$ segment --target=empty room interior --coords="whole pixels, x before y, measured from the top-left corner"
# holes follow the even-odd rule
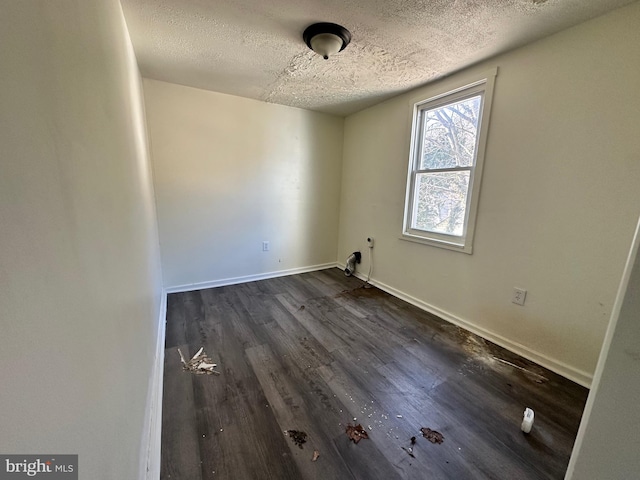
[[[640,215],[640,2],[624,0],[523,0],[344,2],[224,0],[6,0],[0,14],[0,275],[1,346],[0,351],[0,475],[12,475],[20,458],[77,455],[75,478],[87,479],[516,479],[627,480],[640,478],[640,266],[638,222]]]

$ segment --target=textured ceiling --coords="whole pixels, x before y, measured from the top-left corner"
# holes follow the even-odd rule
[[[634,1],[632,0],[278,0],[121,0],[142,75],[149,78],[281,104],[342,115],[346,115],[495,55],[536,40]],[[311,52],[302,40],[302,33],[308,25],[321,21],[339,23],[351,31],[353,40],[346,49],[327,60]]]

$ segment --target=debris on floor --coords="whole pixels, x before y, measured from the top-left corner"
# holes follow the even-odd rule
[[[429,428],[424,427],[420,429],[424,437],[432,443],[437,444],[439,444],[443,443],[444,439],[443,435],[439,432],[438,432]]]
[[[320,454],[318,450],[314,450],[313,455],[311,461],[314,462],[319,458]]]
[[[413,438],[412,436],[410,440],[411,444],[411,445],[415,445],[416,443],[416,438],[414,435]]]
[[[210,374],[220,375],[220,372],[213,370],[217,365],[204,353],[202,346],[195,355],[187,362],[179,347],[178,350],[183,366],[183,370],[199,375],[204,374]]]
[[[363,428],[361,424],[354,425],[348,424],[346,428],[346,433],[349,438],[356,444],[362,439],[369,439],[367,432]]]
[[[292,430],[287,430],[286,433],[300,449],[303,449],[303,444],[306,443],[307,433],[302,431]]]
[[[402,446],[404,447],[400,447],[405,451],[413,458],[415,458],[414,454],[413,453],[413,449],[410,447],[406,447]]]

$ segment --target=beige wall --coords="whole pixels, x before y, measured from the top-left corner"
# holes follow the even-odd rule
[[[156,340],[161,290],[161,281],[152,185],[149,170],[139,76],[118,0],[56,2],[35,0],[3,2],[0,26],[0,232],[0,453],[79,454],[81,478],[122,480],[138,478],[144,430],[146,402]]]
[[[335,262],[336,258],[342,148],[343,119],[329,115],[145,79],[144,85],[154,170],[164,281],[167,288],[296,269]],[[262,241],[270,241],[270,251],[262,252]]]
[[[615,304],[594,378],[593,386],[590,393],[577,437],[566,478],[575,480],[626,479],[637,478],[640,467],[640,433],[638,429],[640,422],[640,411],[637,406],[640,395],[640,345],[638,341],[640,332],[640,227],[639,223]]]
[[[640,42],[640,4],[634,4],[489,61],[425,88],[414,91],[346,118],[345,127],[343,180],[338,258],[342,262],[354,249],[366,249],[366,236],[375,236],[373,278],[382,285],[461,324],[581,382],[588,383],[595,367],[640,208],[640,108],[637,100],[640,75],[637,47]],[[473,256],[400,240],[410,135],[411,99],[420,94],[425,98],[459,85],[474,74],[498,66]],[[509,302],[514,285],[528,290],[526,307],[519,307]],[[361,271],[367,272],[368,262],[365,254]]]

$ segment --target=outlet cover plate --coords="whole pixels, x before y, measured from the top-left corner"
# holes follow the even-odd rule
[[[514,287],[513,292],[512,299],[512,303],[519,305],[524,306],[527,292],[526,290],[516,287]]]

